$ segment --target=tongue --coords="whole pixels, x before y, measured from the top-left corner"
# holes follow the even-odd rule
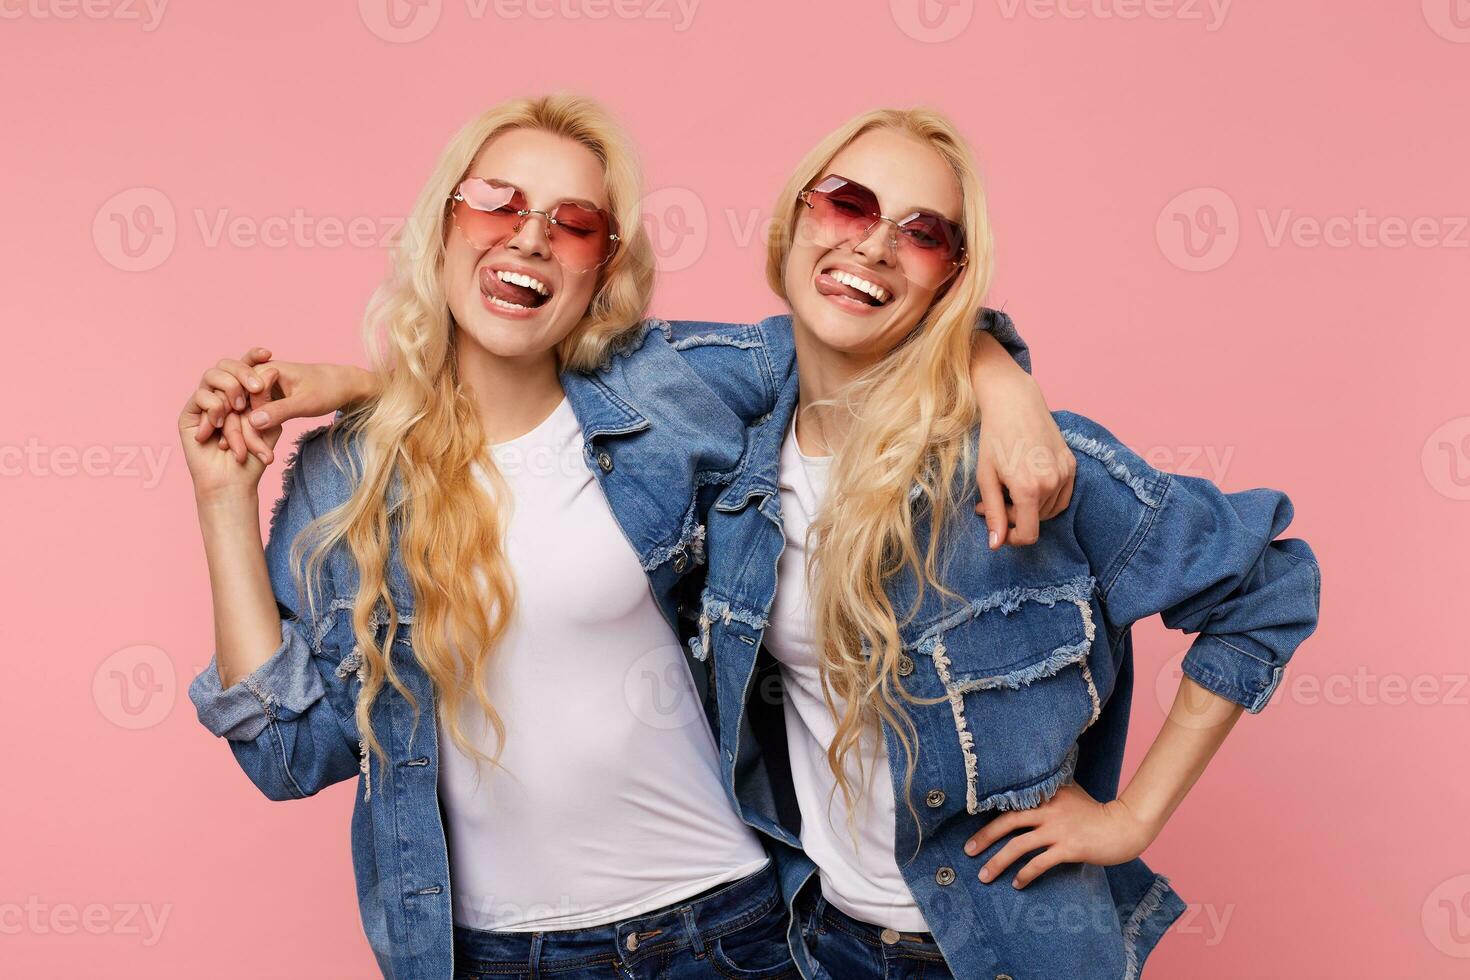
[[[818,291],[825,295],[843,296],[868,305],[874,305],[873,298],[866,292],[839,282],[828,275],[824,274],[818,277],[817,286]]]
[[[530,287],[525,287],[503,281],[496,276],[482,276],[482,287],[488,294],[504,301],[528,307],[534,307],[538,305],[541,299],[540,294]]]

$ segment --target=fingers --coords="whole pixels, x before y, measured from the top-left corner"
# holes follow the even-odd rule
[[[218,368],[210,368],[203,373],[202,384],[213,389],[220,394],[232,411],[244,411],[248,403],[248,392],[244,383],[237,375]]]
[[[248,423],[243,426],[250,452],[268,466],[273,459],[273,446],[276,438],[267,438],[264,433],[270,432],[269,427],[258,428]],[[266,386],[264,392],[251,395],[251,406],[252,412],[265,409],[271,404],[272,392],[275,388],[279,373],[273,368],[262,369],[261,374]]]
[[[979,880],[986,883],[992,882],[1013,864],[1027,854],[1047,846],[1053,842],[1042,830],[1036,830],[1014,837],[984,864],[978,873]]]
[[[194,394],[190,403],[195,406],[200,414],[200,422],[195,432],[196,441],[203,443],[223,424],[224,417],[229,411],[221,396],[215,393],[212,389],[201,387]]]
[[[253,404],[248,419],[249,424],[257,430],[263,431],[278,427],[290,419],[310,416],[315,414],[300,407],[300,400],[291,396],[261,402],[257,405]]]
[[[987,462],[982,461],[977,467],[976,478],[980,499],[976,512],[983,515],[989,533],[988,540],[990,549],[995,550],[1002,546],[1007,539],[1009,528],[1003,489],[1000,481],[993,467]]]
[[[1075,485],[1076,467],[1075,459],[1069,456],[1062,477],[1062,483],[1053,501],[1053,510],[1049,516],[1053,517],[1063,512],[1069,507]]]
[[[967,855],[974,857],[982,853],[996,842],[1014,831],[1023,827],[1034,826],[1040,822],[1040,815],[1037,809],[1004,812],[990,821],[967,841],[964,848]]]
[[[253,365],[242,361],[227,358],[219,361],[213,370],[232,376],[242,390],[240,392],[242,399],[246,392],[253,393],[265,390],[265,384]],[[236,410],[244,410],[242,405]],[[207,377],[211,372],[206,372]]]
[[[245,352],[241,359],[244,363],[252,367],[270,360],[272,354],[269,349],[262,347],[253,347]]]
[[[1022,889],[1042,874],[1059,864],[1067,862],[1069,858],[1062,847],[1054,844],[1023,866],[1017,873],[1012,883],[1015,888]]]
[[[244,464],[248,454],[253,454],[253,450],[249,446],[248,439],[244,432],[249,428],[242,425],[241,416],[238,412],[231,412],[225,420],[222,436],[238,463]]]
[[[1020,486],[1012,485],[1009,488],[1014,508],[1013,512],[1014,528],[1010,535],[1010,540],[1013,545],[1034,545],[1039,538],[1040,502],[1037,488],[1034,483],[1028,481]]]
[[[1065,511],[1070,502],[1075,479],[1075,460],[1069,455],[1055,459],[1056,468],[1044,475],[1043,481],[1047,486],[1045,497],[1040,506],[1040,518],[1046,521]]]

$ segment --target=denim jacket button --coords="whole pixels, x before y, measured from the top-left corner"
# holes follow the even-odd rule
[[[941,886],[947,886],[951,884],[955,881],[955,871],[950,867],[945,866],[938,869],[935,876],[936,883]]]
[[[602,450],[597,455],[597,461],[599,466],[604,473],[611,472],[614,466],[611,454],[607,450]]]
[[[679,551],[674,557],[672,565],[673,569],[676,573],[683,573],[686,569],[688,565],[687,555],[682,551]]]
[[[914,663],[912,659],[905,654],[899,658],[897,665],[897,672],[899,676],[904,677],[910,676],[913,672],[914,668]]]
[[[927,806],[931,808],[936,808],[940,807],[944,804],[946,797],[945,793],[941,790],[933,789],[926,794],[925,801]]]
[[[997,974],[994,980],[1013,980],[1013,978],[1008,974]]]

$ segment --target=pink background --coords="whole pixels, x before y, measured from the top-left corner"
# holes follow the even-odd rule
[[[4,792],[0,792],[0,974],[21,977],[359,977],[376,975],[357,917],[348,848],[351,783],[293,805],[267,803],[197,722],[183,689],[210,656],[208,589],[174,417],[204,366],[260,342],[287,358],[363,360],[357,329],[366,296],[387,265],[381,238],[411,201],[452,129],[505,96],[565,88],[600,96],[627,122],[643,152],[664,265],[657,313],[741,320],[777,311],[763,281],[759,223],[786,172],[813,140],[854,112],[877,105],[931,103],[957,117],[983,158],[1000,250],[994,297],[1025,329],[1052,405],[1090,413],[1161,466],[1216,479],[1228,489],[1285,487],[1325,570],[1322,621],[1266,713],[1247,718],[1148,856],[1193,906],[1150,961],[1151,977],[1445,978],[1470,975],[1470,859],[1463,755],[1470,729],[1464,563],[1470,549],[1469,236],[1464,95],[1470,90],[1470,4],[1457,0],[1348,5],[1324,0],[1208,6],[1201,0],[947,0],[807,4],[670,0],[422,0],[317,3],[167,4],[160,18],[133,0],[8,0],[0,6],[0,131],[4,132],[0,313],[16,367],[0,390],[7,621],[0,686]],[[1153,736],[1186,641],[1154,624],[1139,629],[1134,763]]]

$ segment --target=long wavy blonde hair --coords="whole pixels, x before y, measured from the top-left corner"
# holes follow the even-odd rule
[[[827,759],[851,812],[856,793],[847,776],[846,762],[875,721],[887,722],[898,735],[906,755],[905,802],[917,759],[917,735],[904,703],[918,702],[899,683],[900,624],[917,609],[895,610],[884,584],[909,567],[920,584],[949,592],[939,580],[936,564],[942,524],[957,505],[958,474],[973,470],[969,437],[978,418],[969,371],[972,336],[993,270],[993,244],[983,189],[969,148],[952,123],[935,111],[918,108],[873,110],[853,118],[822,140],[802,159],[777,198],[766,264],[767,282],[785,300],[785,269],[802,209],[798,195],[824,174],[835,156],[863,133],[886,128],[926,142],[949,164],[962,190],[967,264],[942,289],[911,333],[880,361],[851,382],[837,398],[847,437],[833,459],[825,506],[811,528],[808,570],[814,636],[818,638],[824,695],[838,723]],[[924,542],[915,540],[920,516],[929,518]]]
[[[413,654],[432,681],[453,739],[470,755],[497,764],[506,728],[484,689],[489,657],[507,628],[516,596],[504,550],[505,485],[491,457],[475,403],[459,379],[452,318],[443,279],[446,237],[452,225],[448,201],[486,143],[508,130],[528,128],[563,136],[589,149],[602,163],[609,203],[622,237],[610,262],[602,269],[586,314],[556,349],[563,369],[587,370],[604,361],[612,349],[639,325],[652,291],[653,255],[640,219],[640,179],[634,155],[620,128],[599,104],[582,96],[552,95],[501,102],[465,125],[447,144],[415,203],[393,255],[392,271],[370,302],[364,333],[382,385],[376,397],[343,418],[338,427],[355,438],[361,459],[351,461],[355,487],[349,500],[314,521],[292,549],[298,575],[311,580],[332,548],[345,544],[360,578],[351,614],[363,682],[355,713],[365,748],[387,757],[371,725],[371,708],[386,681],[419,710],[419,705],[380,644],[376,628],[386,620],[390,645],[401,620],[386,578],[394,526],[399,533],[399,553],[413,592],[414,614],[410,625]],[[495,732],[497,747],[493,758],[472,745],[461,730],[458,711],[472,689]],[[490,479],[490,492],[475,477],[477,465]]]

